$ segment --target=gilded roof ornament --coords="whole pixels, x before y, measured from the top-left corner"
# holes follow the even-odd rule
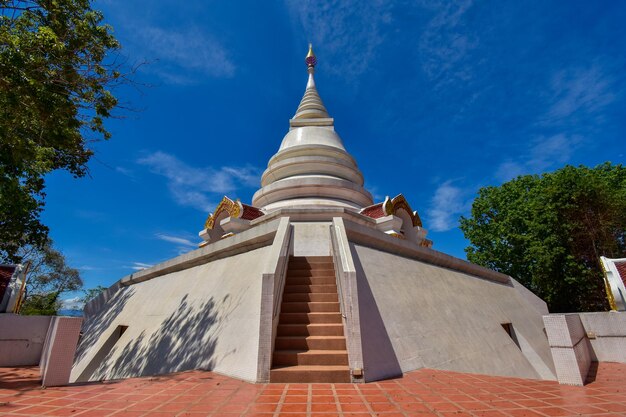
[[[314,68],[317,63],[317,60],[315,55],[313,51],[312,45],[313,44],[309,43],[309,50],[305,58],[305,64],[306,62],[308,68]]]

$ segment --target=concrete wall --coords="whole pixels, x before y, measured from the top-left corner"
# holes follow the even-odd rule
[[[0,314],[0,366],[21,366],[38,365],[42,355],[42,351],[51,320],[51,316],[23,316],[12,314]]]
[[[626,312],[596,312],[594,313],[580,313],[579,316],[591,346],[592,360],[600,362],[613,362],[626,363]]]
[[[556,368],[558,380],[561,384],[576,385],[585,385],[592,362],[615,362],[626,363],[626,312],[595,312],[597,313],[552,314],[544,316],[544,322]]]
[[[298,222],[292,224],[293,231],[292,246],[291,252],[293,256],[331,256],[330,222]]]
[[[123,378],[135,376],[161,374],[191,369],[207,369],[254,382],[257,376],[262,275],[270,248],[266,246],[235,255],[159,276],[127,286],[121,286],[115,295],[106,300],[102,308],[87,318],[71,376],[71,381],[79,381]]]
[[[482,278],[357,244],[351,243],[352,255],[356,266],[364,366],[366,380],[377,379],[425,367],[439,369],[495,375],[548,379],[555,379],[555,372],[540,312],[513,285]],[[503,328],[502,323],[511,323],[514,333],[514,340]]]
[[[62,317],[56,316],[51,318],[50,324],[42,354],[39,364],[42,377],[42,386],[58,386],[68,384],[83,318],[76,317]]]

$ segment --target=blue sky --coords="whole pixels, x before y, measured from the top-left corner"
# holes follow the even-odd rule
[[[307,75],[303,60],[310,40],[318,57],[316,79],[319,92],[348,151],[355,157],[376,200],[402,193],[422,218],[436,249],[463,258],[466,242],[458,228],[458,218],[467,213],[479,187],[500,184],[518,175],[551,171],[568,164],[593,166],[606,161],[624,163],[626,123],[626,3],[615,1],[483,1],[334,2],[330,1],[143,1],[96,1],[123,46],[122,53],[131,63],[146,61],[134,78],[145,87],[117,89],[118,98],[131,110],[121,110],[107,125],[113,136],[109,141],[94,144],[97,154],[90,164],[90,177],[77,180],[62,172],[48,176],[46,210],[43,217],[56,244],[73,266],[80,268],[87,288],[110,284],[129,273],[195,248],[204,221],[224,194],[249,203],[269,158],[276,152],[303,93]]]

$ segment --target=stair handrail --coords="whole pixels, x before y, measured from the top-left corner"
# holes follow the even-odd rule
[[[257,374],[257,382],[269,382],[271,363],[278,323],[277,317],[281,303],[289,254],[292,231],[289,217],[282,217],[279,222],[271,248],[265,259],[266,263],[265,271],[262,272],[261,301],[261,312],[259,326],[259,352]]]
[[[274,280],[275,284],[274,289],[274,309],[273,318],[275,319],[279,313],[282,302],[283,289],[284,289],[289,258],[289,254],[292,232],[290,229],[286,234],[281,247],[279,259],[274,274]]]
[[[361,342],[359,310],[357,294],[357,275],[350,249],[344,225],[342,218],[336,217],[330,227],[331,241],[331,246],[340,305],[340,311],[343,319],[350,367],[352,371],[359,369],[362,373],[363,366],[363,362]],[[351,376],[352,382],[363,382],[363,378],[356,378]]]

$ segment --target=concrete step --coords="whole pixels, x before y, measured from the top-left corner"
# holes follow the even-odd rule
[[[318,312],[340,312],[340,307],[338,302],[283,302],[281,308],[281,313],[295,313]]]
[[[335,273],[334,269],[298,269],[296,270],[292,269],[288,269],[286,277],[298,277],[302,276],[307,277],[313,276],[314,277],[335,277]]]
[[[336,284],[334,285],[291,285],[286,283],[284,290],[284,293],[337,293],[337,288]]]
[[[288,294],[283,294],[282,302],[338,302],[338,295],[335,293],[290,293]]]
[[[348,355],[346,350],[279,350],[274,352],[273,359],[273,366],[311,365],[322,365],[327,366],[344,365],[348,366]]]
[[[281,312],[279,319],[280,324],[342,324],[342,317],[340,313],[336,312],[319,312],[299,313]]]
[[[277,336],[275,342],[275,350],[304,350],[308,349],[319,350],[346,350],[346,340],[344,336]]]
[[[288,324],[279,323],[277,330],[277,337],[292,336],[343,336],[343,323],[323,324],[292,323]]]
[[[334,275],[333,276],[321,277],[286,277],[286,285],[336,285],[336,279]]]
[[[290,256],[289,258],[289,262],[302,262],[313,263],[328,262],[332,263],[334,261],[333,260],[332,256]]]
[[[294,272],[300,272],[300,271],[304,272],[309,271],[334,271],[334,263],[321,263],[315,264],[299,263],[293,264],[293,263],[289,265],[289,271]]]
[[[275,383],[298,383],[302,382],[313,383],[350,383],[350,372],[348,366],[287,366],[270,370],[270,382]]]

